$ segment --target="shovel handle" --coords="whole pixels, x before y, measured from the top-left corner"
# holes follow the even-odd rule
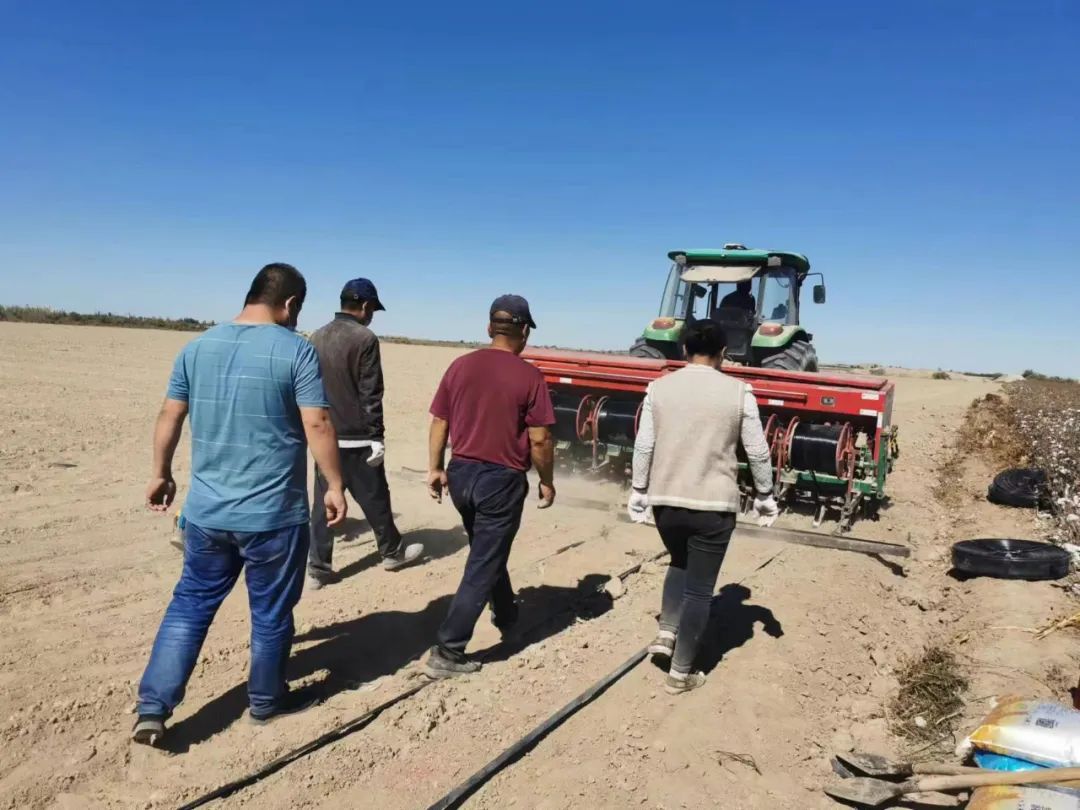
[[[988,772],[949,776],[933,776],[913,781],[914,788],[911,792],[934,791],[948,791],[973,787],[1039,784],[1063,782],[1080,779],[1080,767],[1070,767],[1018,772]]]
[[[986,773],[987,769],[976,767],[942,763],[926,762],[928,763],[916,763],[912,765],[912,774],[917,775],[960,775],[979,774]]]

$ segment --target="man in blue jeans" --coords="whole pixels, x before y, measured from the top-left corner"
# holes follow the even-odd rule
[[[539,477],[540,509],[552,506],[555,496],[553,481],[554,450],[550,426],[556,423],[549,391],[540,371],[519,357],[535,324],[525,298],[507,294],[495,300],[490,310],[488,331],[492,345],[456,359],[446,371],[431,406],[432,421],[429,439],[429,494],[441,502],[445,488],[461,516],[471,545],[461,582],[426,663],[426,674],[432,678],[448,678],[480,670],[480,664],[464,654],[484,605],[491,605],[493,622],[505,635],[517,621],[518,610],[507,567],[511,546],[518,529],[527,492],[526,471],[534,465]],[[448,468],[443,466],[448,439],[454,451]]]
[[[245,572],[252,624],[248,691],[251,721],[262,723],[312,707],[318,700],[305,690],[290,692],[284,675],[294,633],[292,610],[301,595],[309,538],[306,478],[308,445],[328,484],[324,499],[329,525],[340,523],[347,514],[336,442],[314,347],[293,331],[307,291],[303,276],[289,264],[269,264],[255,276],[241,313],[233,322],[216,326],[187,345],[177,358],[155,429],[153,474],[145,498],[151,511],[166,512],[177,492],[170,467],[185,417],[190,413],[192,453],[191,488],[184,506],[185,534],[183,570],[155,639],[150,659],[139,686],[138,717],[132,736],[136,742],[153,746],[164,737],[166,721],[182,698],[211,622],[240,575]]]

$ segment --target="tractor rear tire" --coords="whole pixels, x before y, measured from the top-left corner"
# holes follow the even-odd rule
[[[818,372],[818,364],[816,350],[810,342],[803,340],[795,340],[785,349],[764,359],[762,363],[762,368],[769,368],[800,372]]]
[[[651,359],[665,359],[663,352],[657,348],[646,343],[644,339],[640,339],[633,344],[629,351],[630,356]]]

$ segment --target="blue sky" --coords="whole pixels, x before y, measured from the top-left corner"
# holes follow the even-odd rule
[[[1069,0],[860,2],[598,3],[410,3],[8,2],[0,7],[0,303],[220,319],[234,315],[252,274],[268,260],[290,261],[306,273],[311,293],[300,325],[312,329],[332,313],[342,281],[360,274],[376,280],[389,309],[375,324],[382,333],[449,338],[480,338],[491,297],[512,290],[531,298],[542,342],[602,348],[627,346],[656,311],[671,249],[739,243],[804,252],[828,281],[829,303],[805,311],[823,359],[981,370],[1041,370],[1080,376],[1074,329],[1080,289],[1080,74],[1076,53],[1080,8]]]

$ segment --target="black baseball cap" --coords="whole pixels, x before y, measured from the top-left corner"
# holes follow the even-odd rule
[[[504,318],[498,320],[507,321],[516,324],[526,324],[533,329],[537,328],[536,324],[532,318],[528,302],[524,297],[507,293],[495,299],[491,306],[489,317],[494,320],[497,312],[503,312],[510,316],[508,319]]]
[[[377,311],[386,309],[379,299],[377,291],[373,283],[369,280],[365,278],[358,278],[348,281],[342,289],[340,298],[343,300],[370,301],[374,306],[374,310]]]

